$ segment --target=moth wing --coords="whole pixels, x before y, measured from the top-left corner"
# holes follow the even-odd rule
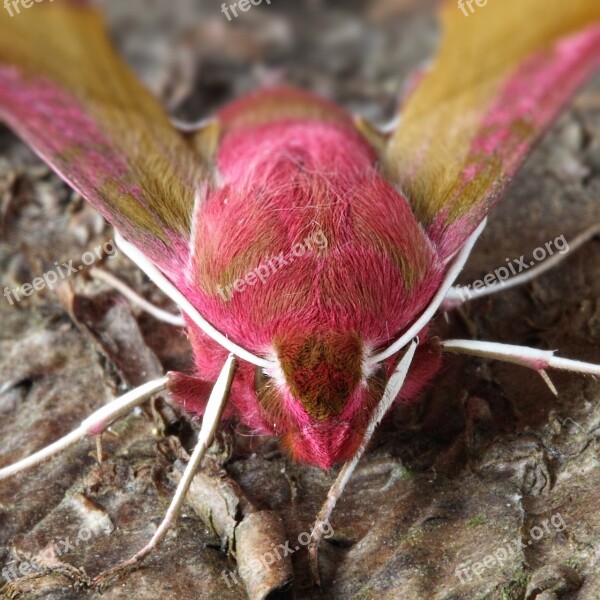
[[[600,64],[600,3],[587,0],[513,0],[491,1],[482,7],[467,1],[446,0],[442,7],[443,39],[435,62],[403,106],[398,126],[392,134],[383,153],[384,169],[398,183],[411,203],[417,217],[446,257],[453,255],[490,210],[540,135],[551,123],[573,94]]]
[[[0,117],[75,189],[90,202],[125,236],[167,271],[177,269],[189,249],[196,191],[210,176],[209,168],[175,130],[161,106],[139,82],[113,50],[101,18],[87,3],[79,1],[37,4],[25,13],[9,15],[6,10],[0,10]]]

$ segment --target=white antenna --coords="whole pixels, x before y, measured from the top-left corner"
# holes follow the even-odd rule
[[[444,300],[449,290],[467,261],[475,243],[485,227],[488,219],[486,217],[471,235],[459,253],[457,258],[447,274],[441,286],[431,302],[414,324],[398,339],[390,346],[385,350],[373,356],[368,359],[369,364],[374,364],[382,361],[388,358],[400,350],[410,341],[418,335],[419,333],[432,318]]]
[[[160,271],[145,254],[132,244],[124,239],[120,233],[116,232],[115,238],[117,245],[123,252],[130,259],[174,302],[179,306],[182,312],[186,313],[199,328],[210,337],[234,355],[257,366],[264,368],[272,368],[275,362],[257,356],[234,343],[202,317],[199,312],[191,303]]]

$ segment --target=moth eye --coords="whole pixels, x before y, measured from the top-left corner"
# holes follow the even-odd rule
[[[285,416],[282,404],[282,400],[281,396],[273,382],[271,377],[265,375],[261,367],[255,368],[255,390],[260,408],[265,421],[270,425],[275,432],[280,425],[285,422]]]
[[[379,387],[384,388],[387,380],[387,372],[384,364],[380,362],[377,368],[369,377],[368,382],[370,385]]]
[[[255,376],[254,380],[255,388],[256,392],[260,394],[260,392],[264,391],[269,385],[272,379],[264,373],[262,367],[257,366],[255,370]]]

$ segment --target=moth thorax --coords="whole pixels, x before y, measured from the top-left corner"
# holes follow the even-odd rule
[[[363,345],[358,335],[353,332],[327,332],[322,334],[283,336],[275,340],[275,346],[283,374],[291,392],[311,417],[322,420],[339,414],[360,382],[362,377]]]

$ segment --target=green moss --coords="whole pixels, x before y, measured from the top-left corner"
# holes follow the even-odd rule
[[[578,571],[581,569],[581,565],[579,561],[577,559],[573,558],[568,558],[570,559],[565,560],[562,564],[567,567],[575,570]]]
[[[524,595],[530,575],[522,571],[517,574],[516,579],[514,579],[507,585],[501,589],[501,600],[520,600]]]
[[[485,523],[485,519],[484,516],[480,515],[476,515],[476,516],[469,520],[466,525],[469,529],[470,528],[481,525]]]

